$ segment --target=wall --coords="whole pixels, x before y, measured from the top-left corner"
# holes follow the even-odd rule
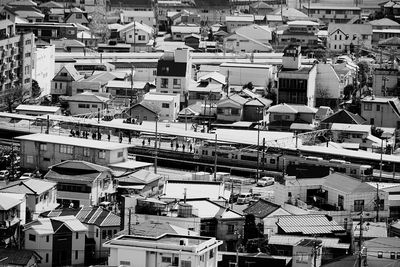
[[[307,97],[308,101],[307,102],[307,106],[311,107],[315,107],[316,89],[316,85],[317,69],[315,65],[310,71],[309,73],[307,87]]]
[[[278,220],[279,216],[286,215],[291,215],[290,213],[285,210],[281,208],[278,209],[267,216],[268,217],[263,218],[263,222],[264,230],[263,234],[268,236],[276,234],[278,230],[277,227],[276,223]]]
[[[49,95],[51,91],[51,81],[55,74],[55,45],[50,45],[45,47],[37,47],[34,55],[33,74],[33,78],[37,81],[39,85],[42,90],[42,95]]]
[[[78,240],[76,237],[76,232],[73,232],[72,235],[72,254],[71,256],[72,258],[71,262],[73,266],[74,265],[83,264],[85,259],[85,237],[87,233],[88,232],[78,232]],[[75,255],[75,251],[78,251],[78,257],[76,260]]]
[[[399,127],[400,119],[389,105],[388,103],[381,103],[362,102],[361,105],[361,116],[366,119],[368,124],[371,124],[371,118],[375,120],[374,121],[373,125],[375,126],[382,127],[391,127],[395,128]],[[372,105],[372,109],[370,110],[366,110],[366,105],[367,103],[371,103]],[[377,111],[377,105],[380,105],[380,111]]]
[[[243,64],[243,66],[237,65],[222,64],[220,67],[220,73],[224,75],[229,78],[229,85],[237,85],[241,86],[250,82],[255,86],[266,87],[273,78],[273,67],[268,65],[264,65],[258,66],[256,64],[252,66],[249,64]]]
[[[321,64],[317,64],[316,89],[316,97],[333,98],[339,98],[343,90],[343,86],[340,82],[340,79],[331,65],[329,64],[319,63]],[[321,92],[325,94],[320,95]]]
[[[138,29],[136,29],[136,35],[134,35],[134,30],[133,28],[128,31],[124,32],[123,37],[122,37],[125,41],[125,43],[134,44],[142,44],[140,45],[147,44],[150,40],[150,35],[146,32],[142,30]],[[144,36],[144,38],[143,40],[139,40],[139,36]]]
[[[24,231],[24,249],[33,250],[37,252],[42,258],[42,260],[40,264],[40,266],[47,267],[51,267],[52,263],[52,255],[53,239],[53,235],[38,235],[37,236],[36,232],[31,229]],[[33,234],[36,235],[36,241],[30,241],[29,238],[29,234]],[[46,261],[46,254],[48,254],[48,261]],[[47,242],[47,236],[49,237],[49,242]]]
[[[36,214],[37,215],[46,211],[53,210],[57,204],[57,192],[56,185],[54,185],[54,187],[47,191],[43,193],[39,196],[35,196],[40,199],[39,200],[35,207],[34,211]]]
[[[241,52],[251,53],[252,52],[270,52],[271,48],[252,41],[249,39],[234,34],[224,39],[224,44],[226,52],[230,52],[233,51],[238,53]]]
[[[97,113],[99,107],[101,111],[102,110],[105,109],[106,105],[105,103],[101,102],[82,102],[72,101],[68,101],[69,105],[69,108],[71,115],[86,114],[93,113]],[[82,108],[78,106],[81,104],[88,104],[89,106],[89,108]]]
[[[387,92],[393,91],[397,88],[399,83],[398,80],[400,78],[399,71],[396,69],[375,69],[373,75],[373,87],[372,85],[374,95],[377,96],[383,96],[383,88],[386,87]],[[383,80],[385,77],[386,81]]]

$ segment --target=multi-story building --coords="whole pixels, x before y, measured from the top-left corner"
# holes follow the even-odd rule
[[[36,251],[42,258],[41,265],[46,267],[66,265],[83,265],[85,258],[85,241],[88,230],[78,219],[73,216],[60,216],[62,217],[46,218],[40,218],[25,225],[24,228],[24,248],[27,249]]]
[[[175,94],[180,94],[180,102],[182,106],[186,106],[188,97],[188,90],[190,82],[192,76],[191,73],[192,67],[191,61],[191,57],[188,49],[176,49],[173,53],[167,52],[159,59],[157,67],[156,88],[156,92],[160,93]]]
[[[35,169],[46,170],[51,166],[66,160],[82,160],[101,165],[106,166],[113,163],[123,162],[128,160],[128,148],[131,145],[103,141],[75,138],[71,137],[42,134],[39,133],[17,137],[21,144],[21,167],[27,169]]]
[[[339,53],[344,52],[354,52],[358,49],[363,47],[368,48],[372,48],[372,26],[369,24],[338,24],[330,23],[328,27],[328,36],[327,41],[329,50]]]
[[[282,67],[278,74],[278,103],[302,104],[311,107],[315,107],[315,97],[317,69],[315,65],[309,66],[305,66],[301,64],[301,47],[296,45],[290,45],[285,48],[282,63]]]
[[[373,91],[374,96],[393,96],[400,95],[400,71],[396,68],[375,68],[373,71],[373,86],[372,84]]]
[[[146,102],[158,108],[156,109],[161,111],[158,114],[160,122],[161,121],[165,120],[168,121],[173,121],[177,120],[178,114],[180,110],[180,98],[179,94],[171,94],[165,93],[161,92],[163,93],[148,93],[144,95],[143,102]]]
[[[155,15],[153,10],[147,11],[142,11],[144,10],[139,11],[131,10],[123,10],[120,15],[121,19],[121,22],[127,24],[135,21],[142,24],[146,25],[152,28],[156,26],[156,22]]]
[[[65,38],[70,39],[77,39],[78,27],[73,23],[52,23],[46,22],[28,23],[22,22],[16,24],[16,28],[18,33],[33,33],[37,38],[45,41],[50,43],[50,40]]]
[[[399,98],[395,97],[383,97],[367,96],[361,100],[361,116],[367,120],[370,124],[379,127],[387,127],[400,128],[400,102]]]
[[[49,45],[47,46],[37,46],[35,52],[33,53],[34,59],[34,63],[32,67],[32,78],[38,82],[38,84],[42,91],[42,95],[50,95],[51,91],[51,82],[54,76],[55,72],[55,45]]]
[[[313,5],[303,5],[303,12],[309,16],[320,20],[326,24],[335,23],[340,23],[344,24],[355,18],[360,17],[361,11],[361,7],[351,6],[345,6],[339,5],[333,6],[321,5],[317,5],[311,4]]]
[[[34,35],[31,33],[27,33],[17,34],[15,20],[16,14],[7,9],[0,10],[0,62],[1,60],[0,69],[0,104],[4,103],[3,102],[4,95],[10,93],[10,90],[14,89],[19,86],[21,86],[26,89],[30,89],[32,84],[32,74],[33,56],[35,45]]]
[[[225,23],[228,32],[232,32],[237,28],[254,24],[254,16],[252,15],[237,15],[233,16],[226,16],[225,19]]]
[[[80,80],[83,80],[84,77],[80,75],[78,71],[76,70],[72,64],[66,64],[61,68],[53,78],[51,81],[51,90],[52,102],[58,102],[60,96],[72,96],[72,88],[73,82],[76,82]]]
[[[24,194],[8,193],[0,192],[0,196],[2,203],[8,203],[5,205],[1,205],[0,210],[0,240],[4,243],[8,245],[17,247],[19,244],[15,242],[19,231],[18,230],[20,225],[24,225],[27,221],[26,220],[26,198]]]
[[[317,47],[319,43],[317,34],[319,30],[319,25],[317,22],[309,21],[291,21],[287,23],[289,27],[281,33],[283,34],[278,34],[278,40],[279,44],[288,44],[286,43],[297,44],[309,48],[313,48]]]
[[[111,169],[95,164],[83,161],[72,160],[68,160],[52,166],[44,178],[57,184],[58,193],[57,196],[57,202],[63,207],[68,207],[72,206],[76,208],[83,206],[96,206],[105,201],[110,201],[112,196],[116,190],[115,185],[112,178]]]
[[[134,266],[134,263],[139,266],[157,267],[159,262],[164,266],[189,266],[216,267],[218,262],[218,247],[223,243],[214,238],[186,235],[164,234],[156,237],[146,237],[134,235],[123,235],[106,242],[103,246],[111,248],[108,261],[109,266]]]

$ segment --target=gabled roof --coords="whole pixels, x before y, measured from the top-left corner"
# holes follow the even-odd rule
[[[140,223],[136,224],[132,224],[130,232],[133,235],[152,237],[157,237],[164,234],[168,233],[169,234],[183,234],[198,235],[198,233],[188,230],[184,228],[169,224],[168,222],[163,222],[148,221]],[[116,236],[124,235],[128,234],[128,229],[125,228],[123,231],[117,233]]]
[[[345,229],[336,222],[330,217],[326,215],[287,215],[283,216],[280,216],[276,224],[280,228],[287,234],[292,234],[296,233],[305,235],[326,234],[330,234],[338,232],[345,232]]]
[[[14,182],[5,187],[0,189],[1,191],[6,192],[15,193],[26,194],[39,195],[49,190],[50,190],[56,186],[56,183],[48,180],[39,179],[35,179],[31,178],[32,179],[28,179]]]
[[[340,110],[335,113],[321,121],[321,123],[338,123],[357,124],[365,124],[366,122],[366,120],[357,114],[354,114],[346,110]]]
[[[13,194],[11,194],[0,192],[0,210],[5,211],[9,210],[14,207],[15,207],[21,203],[22,203],[22,199],[20,198],[24,198],[23,195]]]
[[[351,35],[355,34],[362,35],[372,35],[372,25],[370,24],[338,24],[330,23],[328,26],[328,34],[330,35],[334,34],[337,30],[341,31],[342,33],[346,35],[347,34]]]
[[[387,39],[379,41],[379,43],[378,44],[383,46],[384,45],[392,46],[397,45],[395,46],[400,46],[400,38],[395,36],[396,37],[391,37]]]
[[[156,180],[161,178],[161,176],[147,170],[142,169],[136,172],[121,176],[115,178],[120,182],[118,183],[139,184],[148,184]]]
[[[253,214],[256,218],[260,218],[262,219],[266,217],[280,208],[280,205],[278,205],[263,199],[259,199],[259,200],[242,211],[247,214]]]
[[[135,21],[132,22],[126,25],[121,27],[122,28],[117,29],[118,32],[122,32],[123,33],[134,29],[137,30],[141,30],[149,34],[152,34],[154,30],[153,29],[153,28],[145,24],[140,23]]]
[[[370,24],[373,26],[384,26],[388,27],[393,26],[400,26],[400,24],[399,23],[388,18],[382,18],[377,20],[369,21],[369,25]]]
[[[62,4],[54,1],[48,1],[50,2],[46,2],[39,5],[39,7],[44,8],[42,7],[51,8],[57,8],[62,9],[65,7]]]
[[[39,235],[47,235],[56,233],[63,225],[65,226],[73,232],[87,232],[87,227],[83,225],[80,221],[73,216],[59,216],[61,217],[45,218],[39,218],[25,225],[24,226],[24,231],[32,229]]]
[[[21,250],[6,248],[0,248],[0,253],[1,265],[4,266],[28,266],[28,263],[29,265],[31,259],[34,258],[39,262],[42,258],[39,254],[32,250],[27,250],[23,249]]]
[[[244,217],[240,214],[230,209],[220,205],[208,199],[187,199],[186,202],[187,205],[191,205],[195,216],[201,218],[207,218],[228,219],[240,219]]]
[[[56,49],[66,49],[70,47],[79,48],[84,48],[85,46],[85,44],[77,40],[72,39],[62,38],[63,39],[51,40],[51,44],[54,44]]]
[[[102,103],[106,103],[110,101],[110,99],[99,95],[94,94],[90,92],[86,92],[78,94],[67,98],[67,101],[76,102],[85,102]]]
[[[83,78],[75,68],[73,64],[65,64],[55,76],[55,77],[59,76],[62,71],[63,73],[63,70],[66,70],[75,82]]]
[[[362,125],[356,124],[336,123],[332,123],[331,128],[329,128],[333,131],[338,131],[342,132],[344,131],[357,132],[361,132],[370,133],[371,131],[371,125],[365,125],[367,124]]]
[[[250,5],[253,9],[271,9],[271,10],[275,8],[270,5],[264,2],[260,1],[258,2],[256,2]]]
[[[110,168],[99,165],[89,162],[77,160],[67,160],[51,166],[49,167],[51,168],[64,169],[72,169],[77,170],[92,171],[99,172],[110,171]]]
[[[317,109],[304,105],[300,105],[281,103],[283,104],[280,104],[270,107],[267,111],[271,113],[280,113],[291,114],[304,113],[308,113],[315,114],[317,111]]]
[[[375,188],[369,184],[361,181],[361,180],[348,176],[347,175],[335,172],[325,177],[326,179],[323,185],[329,190],[329,188],[333,188],[334,189],[348,194],[361,193],[376,193],[376,188]]]
[[[31,0],[17,0],[19,1],[14,1],[7,3],[7,5],[12,6],[37,6],[37,3]]]
[[[161,108],[159,106],[155,105],[150,102],[146,101],[141,101],[141,102],[134,105],[130,108],[130,109],[134,109],[138,107],[139,106],[141,106],[153,113],[156,114],[160,113],[161,112]],[[128,108],[126,112],[127,113],[129,113],[129,110]]]
[[[207,79],[213,80],[221,84],[225,85],[226,83],[226,79],[225,75],[222,74],[218,72],[214,71],[215,72],[210,72],[198,78],[198,81],[207,80],[209,80]]]
[[[272,15],[281,15],[282,13],[282,17],[287,17],[289,21],[290,20],[293,20],[305,18],[308,18],[308,16],[302,12],[294,8],[283,8],[282,10],[279,8],[277,8],[273,13]]]

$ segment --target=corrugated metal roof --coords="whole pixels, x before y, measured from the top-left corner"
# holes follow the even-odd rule
[[[273,235],[268,239],[268,244],[294,246],[304,239],[304,236],[282,235]],[[349,249],[350,245],[351,244],[345,243],[339,243],[340,239],[338,238],[318,238],[316,239],[322,241],[322,246],[328,248]]]
[[[346,230],[341,226],[334,221],[330,219],[325,215],[290,215],[288,216],[281,216],[278,220],[277,225],[286,233],[298,233],[306,235],[323,234],[331,234],[337,232],[343,232]]]

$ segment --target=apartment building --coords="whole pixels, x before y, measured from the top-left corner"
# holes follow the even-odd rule
[[[333,23],[342,23],[344,24],[355,18],[360,17],[361,13],[361,8],[354,6],[344,6],[338,5],[334,6],[322,5],[317,5],[311,4],[313,5],[303,5],[303,12],[311,17],[315,18],[320,20],[326,24]]]
[[[9,90],[13,89],[21,84],[25,88],[31,88],[32,80],[32,76],[33,54],[35,50],[34,34],[30,33],[17,34],[16,29],[15,20],[16,14],[11,12],[7,9],[0,10],[0,62],[1,60],[0,69],[0,106],[3,102],[4,95],[10,92]]]

